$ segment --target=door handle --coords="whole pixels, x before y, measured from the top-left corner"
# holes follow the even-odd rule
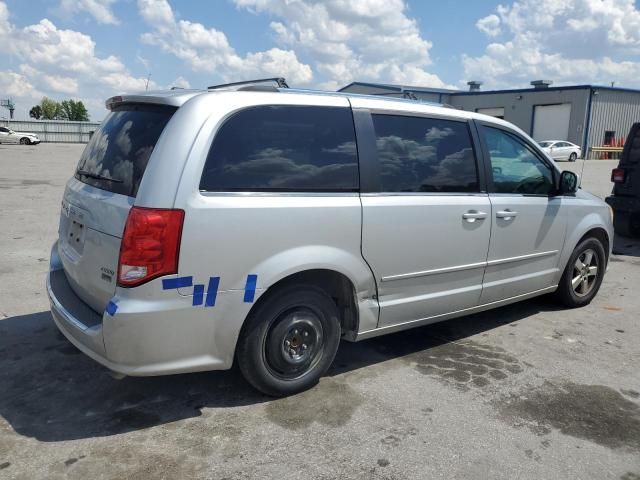
[[[496,217],[502,219],[509,220],[517,216],[519,212],[507,209],[505,210],[496,212]]]
[[[481,220],[486,218],[487,217],[487,213],[481,211],[471,210],[466,212],[462,215],[462,218],[471,223],[475,222],[477,220]]]

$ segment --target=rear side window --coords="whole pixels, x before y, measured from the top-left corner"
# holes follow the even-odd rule
[[[260,106],[237,112],[220,127],[207,158],[199,189],[206,191],[315,191],[333,192],[358,190],[358,165],[354,126],[351,109],[341,107],[286,106]]]
[[[110,192],[135,197],[149,158],[163,130],[175,111],[176,107],[142,104],[126,104],[114,108],[91,138],[80,159],[75,176],[80,181]]]
[[[373,119],[376,136],[376,143],[380,165],[381,192],[479,192],[479,187],[476,162],[467,123],[431,118],[374,114]]]

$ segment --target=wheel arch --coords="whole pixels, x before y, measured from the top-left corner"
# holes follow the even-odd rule
[[[338,307],[343,335],[357,332],[360,318],[358,310],[358,304],[356,288],[353,282],[347,275],[334,269],[326,268],[314,268],[291,273],[281,278],[269,285],[252,306],[244,320],[241,335],[247,320],[258,307],[277,291],[292,285],[310,285],[321,289],[331,297]]]
[[[578,245],[587,238],[591,237],[596,238],[602,242],[605,251],[606,263],[608,264],[612,246],[612,238],[611,233],[604,224],[590,222],[587,216],[580,224],[583,228],[575,228],[572,233],[568,237],[564,248],[558,280],[564,271],[571,256]]]
[[[608,264],[610,253],[611,241],[608,232],[602,227],[594,227],[589,230],[579,239],[574,248],[583,241],[588,238],[592,237],[598,239],[603,245],[605,251],[606,261]]]

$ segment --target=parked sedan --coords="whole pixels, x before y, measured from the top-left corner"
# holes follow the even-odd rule
[[[567,160],[572,162],[581,157],[581,147],[570,142],[566,141],[542,141],[538,142],[543,151],[555,160]]]
[[[17,132],[10,129],[6,127],[0,127],[0,143],[8,143],[28,145],[33,144],[37,144],[41,142],[41,141],[35,133],[21,132]]]

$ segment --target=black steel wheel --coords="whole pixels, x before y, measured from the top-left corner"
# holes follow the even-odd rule
[[[247,320],[240,337],[237,348],[237,358],[240,369],[248,382],[261,392],[274,396],[290,395],[307,389],[315,385],[331,364],[335,356],[340,340],[341,329],[337,307],[334,301],[320,288],[308,285],[291,285],[267,294],[254,309]]]
[[[561,303],[568,307],[580,307],[589,304],[600,288],[606,268],[606,254],[603,246],[599,239],[591,237],[584,240],[576,247],[565,268],[556,295]]]

